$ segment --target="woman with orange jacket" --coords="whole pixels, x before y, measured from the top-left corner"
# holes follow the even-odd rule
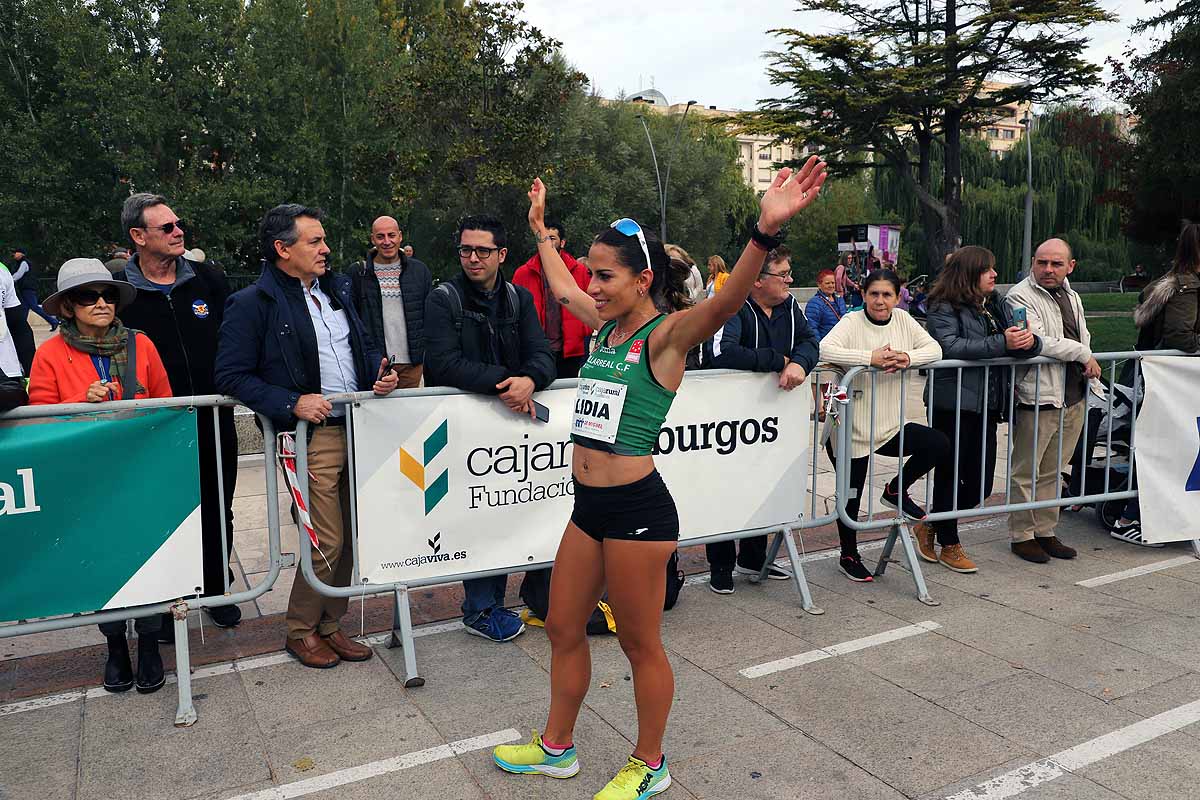
[[[37,349],[30,372],[29,404],[98,403],[111,400],[172,397],[169,380],[156,348],[145,334],[125,328],[115,314],[137,296],[131,283],[114,280],[100,260],[77,258],[63,263],[58,276],[58,291],[45,300],[43,307],[62,320],[57,333]],[[166,682],[157,638],[161,622],[158,613],[134,621],[138,637],[137,691],[144,694],[156,691]],[[109,654],[104,673],[104,688],[111,692],[123,692],[135,685],[124,621],[103,623],[99,627],[108,640]],[[128,345],[135,342],[132,366]]]

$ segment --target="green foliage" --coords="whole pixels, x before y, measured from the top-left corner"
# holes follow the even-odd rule
[[[799,10],[829,12],[841,17],[845,25],[834,34],[813,34],[797,29],[776,30],[784,48],[772,54],[771,81],[786,93],[763,102],[760,110],[740,115],[741,129],[808,144],[827,153],[836,171],[857,171],[863,166],[854,156],[867,150],[875,154],[916,199],[912,218],[919,216],[926,244],[923,253],[926,266],[934,271],[959,237],[964,210],[962,186],[968,154],[961,147],[966,134],[991,122],[1003,106],[1069,96],[1095,83],[1099,68],[1081,58],[1088,41],[1080,33],[1089,23],[1113,19],[1096,0],[1023,0],[1019,2],[972,0],[890,0],[881,3],[852,0],[802,0]],[[1001,88],[985,87],[986,82],[1002,78],[1010,83]],[[935,146],[943,150],[940,168],[933,168]]]
[[[1161,247],[1161,257],[1167,258],[1183,220],[1200,220],[1200,136],[1196,136],[1196,121],[1200,113],[1200,0],[1181,0],[1172,8],[1158,13],[1136,26],[1142,31],[1153,31],[1162,36],[1154,50],[1134,57],[1126,68],[1119,67],[1113,87],[1137,117],[1136,142],[1129,162],[1127,203],[1128,231],[1137,240]]]
[[[125,236],[119,225],[119,204],[133,190],[162,193],[186,223],[189,246],[199,246],[243,281],[259,271],[255,231],[265,210],[283,201],[324,207],[334,264],[345,264],[363,257],[372,220],[381,213],[396,216],[417,253],[442,275],[458,270],[451,236],[464,213],[489,210],[501,216],[511,233],[510,269],[534,251],[525,220],[528,185],[537,174],[548,181],[551,211],[565,218],[575,252],[585,251],[592,234],[618,216],[630,215],[655,228],[659,220],[657,190],[648,142],[633,105],[604,103],[586,93],[586,80],[561,57],[558,44],[523,19],[520,1],[466,4],[460,0],[0,0],[0,152],[0,243],[28,246],[38,263],[51,267],[77,255],[102,255]],[[672,159],[670,237],[698,254],[729,253],[755,212],[755,195],[742,184],[732,137],[689,116]],[[654,114],[646,119],[663,167],[679,120]]]
[[[1032,137],[1034,197],[1033,216],[1033,246],[1056,235],[1070,242],[1078,262],[1075,279],[1089,281],[1113,280],[1130,273],[1142,255],[1133,249],[1122,233],[1119,199],[1123,178],[1123,155],[1127,147],[1118,134],[1116,117],[1067,106],[1043,115]],[[1025,266],[1022,261],[1027,162],[1025,139],[1021,139],[999,159],[992,157],[984,140],[972,136],[962,142],[963,187],[962,242],[987,247],[995,254],[1000,281],[1012,281]],[[917,217],[917,196],[893,171],[879,170],[875,184],[881,206],[907,220]],[[921,262],[928,258],[926,239],[917,225],[904,230],[905,255]],[[931,151],[934,173],[940,173],[944,154],[937,146]]]
[[[881,219],[875,204],[871,188],[861,176],[852,176],[826,184],[816,203],[789,224],[787,245],[792,251],[792,264],[796,286],[814,286],[816,273],[822,269],[833,269],[837,262],[837,226],[841,224],[868,222],[893,221],[889,219]]]
[[[1091,293],[1081,294],[1081,299],[1086,312],[1127,312],[1132,313],[1138,301],[1138,292],[1126,292],[1122,293],[1111,292],[1107,293]]]

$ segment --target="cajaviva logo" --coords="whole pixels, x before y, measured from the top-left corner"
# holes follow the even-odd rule
[[[427,480],[431,463],[446,446],[448,442],[448,421],[443,421],[422,443],[422,457],[419,461],[403,447],[399,449],[400,470],[406,478],[423,491],[426,517],[435,508],[448,492],[448,468],[432,480]]]

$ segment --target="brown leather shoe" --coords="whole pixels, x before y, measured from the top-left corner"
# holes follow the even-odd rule
[[[321,637],[322,641],[343,660],[351,662],[360,662],[372,659],[373,651],[371,647],[356,642],[348,637],[340,629],[329,635]]]
[[[328,646],[325,640],[314,632],[300,639],[288,639],[284,649],[306,667],[324,669],[335,667],[340,661],[338,654]]]
[[[1036,540],[1025,540],[1027,541],[1014,542],[1009,545],[1013,553],[1026,560],[1035,563],[1048,563],[1049,557]]]
[[[1077,551],[1058,540],[1056,536],[1051,536],[1047,537],[1037,537],[1036,541],[1041,547],[1046,554],[1054,558],[1063,559],[1074,559],[1077,555]]]
[[[939,559],[935,546],[935,532],[930,524],[925,522],[918,522],[911,528],[919,557],[926,562],[937,563]]]

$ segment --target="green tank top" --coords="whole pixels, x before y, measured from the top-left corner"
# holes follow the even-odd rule
[[[677,393],[661,386],[650,370],[649,334],[667,317],[661,314],[645,324],[624,343],[613,348],[606,343],[617,323],[611,322],[597,334],[601,345],[592,352],[581,369],[572,424],[572,441],[584,447],[627,456],[652,455],[661,428]]]

